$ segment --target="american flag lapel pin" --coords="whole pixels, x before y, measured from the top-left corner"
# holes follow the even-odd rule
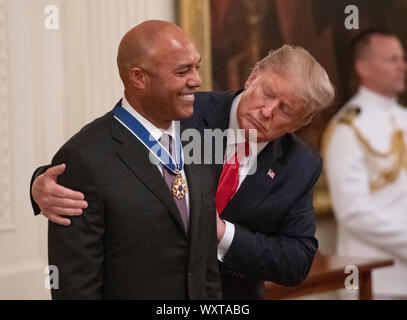
[[[276,174],[275,173],[273,170],[269,169],[266,175],[272,179],[274,179]]]

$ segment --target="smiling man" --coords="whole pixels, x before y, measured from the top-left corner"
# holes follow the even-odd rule
[[[218,182],[216,195],[218,250],[218,255],[224,299],[261,299],[264,295],[264,279],[285,285],[298,285],[307,275],[318,247],[315,230],[312,189],[321,172],[321,159],[291,133],[310,122],[315,114],[330,104],[334,97],[334,89],[325,71],[308,52],[301,48],[286,45],[279,49],[271,52],[262,60],[257,63],[241,91],[228,93],[197,92],[195,96],[193,116],[182,121],[182,126],[201,130],[210,129],[228,130],[237,134],[224,136],[224,164],[215,164],[216,153],[212,152],[212,166],[215,178]],[[67,219],[58,216],[76,214],[81,205],[81,195],[56,184],[57,176],[64,168],[56,167],[47,170],[46,174],[38,177],[32,187],[34,199],[40,207],[35,209],[50,219]],[[236,141],[233,137],[239,137],[244,144],[252,137],[248,133],[252,128],[257,131],[257,141],[250,141],[245,160],[250,164],[257,162],[256,170],[250,171],[246,165],[242,165],[236,152]],[[243,129],[244,137],[238,136]]]
[[[52,289],[52,298],[57,299],[216,299],[221,297],[220,282],[216,252],[216,229],[214,183],[210,171],[201,165],[182,165],[182,146],[173,121],[192,116],[193,112],[194,92],[201,82],[199,71],[200,56],[191,40],[178,26],[166,21],[146,21],[133,28],[123,38],[118,49],[117,64],[124,87],[124,97],[111,112],[87,125],[64,145],[53,158],[52,164],[66,163],[66,171],[57,179],[60,184],[84,193],[87,203],[81,200],[82,194],[74,193],[74,198],[81,207],[86,207],[83,214],[70,220],[51,215],[48,236],[49,263],[59,268],[59,289]],[[150,163],[149,152],[154,153],[158,160],[157,164]],[[155,154],[150,144],[151,140],[161,147]],[[183,190],[174,192],[173,183],[181,185]],[[63,227],[56,223],[71,224]]]

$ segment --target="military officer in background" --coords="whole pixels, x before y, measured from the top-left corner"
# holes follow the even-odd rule
[[[403,47],[396,36],[386,31],[370,29],[360,33],[353,41],[351,45],[354,69],[359,81],[360,86],[356,94],[332,119],[324,135],[323,150],[326,171],[334,213],[338,226],[337,250],[340,255],[380,258],[392,258],[395,262],[394,266],[374,270],[372,276],[373,298],[378,299],[388,299],[407,298],[407,109],[397,103],[397,96],[405,90],[405,81],[406,65]]]

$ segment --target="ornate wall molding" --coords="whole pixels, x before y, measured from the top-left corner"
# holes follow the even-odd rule
[[[11,176],[12,172],[12,163],[11,159],[12,155],[11,150],[11,115],[9,95],[9,79],[8,46],[8,34],[7,8],[7,4],[6,0],[0,0],[0,138],[0,209],[0,231],[7,230],[14,228],[12,198],[12,180]]]
[[[174,13],[173,1],[151,0],[64,0],[61,9],[62,20],[61,29],[63,33],[64,69],[66,95],[65,99],[66,107],[66,136],[69,137],[86,123],[108,112],[123,95],[123,86],[118,74],[116,63],[117,50],[121,37],[132,27],[146,19],[158,19],[173,20]]]

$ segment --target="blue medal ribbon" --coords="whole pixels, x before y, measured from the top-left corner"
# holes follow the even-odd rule
[[[168,151],[164,148],[160,142],[156,140],[142,124],[130,113],[126,110],[119,104],[117,104],[112,111],[116,119],[126,126],[128,130],[132,132],[160,162],[175,174],[178,174],[183,168],[182,145],[178,133],[176,136],[175,145],[176,154],[176,158],[179,159],[179,164],[174,160]]]

